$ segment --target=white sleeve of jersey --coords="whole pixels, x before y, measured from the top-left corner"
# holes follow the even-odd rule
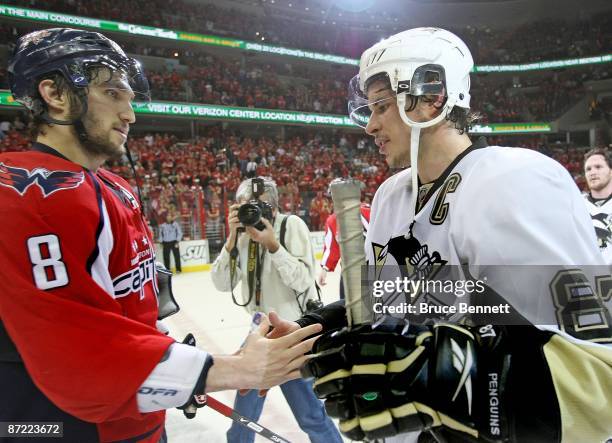
[[[612,354],[610,313],[612,309],[612,290],[598,287],[597,282],[610,281],[609,271],[598,248],[592,222],[579,191],[568,172],[554,160],[530,151],[511,149],[500,157],[486,155],[466,180],[465,193],[461,194],[454,214],[460,221],[451,234],[462,263],[470,263],[470,273],[478,278],[487,277],[487,285],[516,308],[522,315],[540,328],[554,333],[542,349],[553,384],[560,413],[562,442],[605,441],[611,435],[610,416],[612,401]],[[577,284],[584,276],[594,290]],[[566,277],[566,284],[557,284]]]
[[[495,156],[485,156],[464,180],[464,192],[459,195],[453,214],[454,224],[450,234],[461,263],[469,263],[470,274],[476,278],[486,278],[488,286],[533,324],[556,326],[561,330],[579,337],[593,335],[585,332],[573,334],[581,329],[576,318],[584,309],[571,298],[569,283],[565,286],[556,284],[565,272],[572,272],[572,278],[579,273],[595,288],[597,277],[609,275],[609,271],[599,251],[591,221],[579,191],[568,172],[557,162],[536,152],[514,148]],[[612,299],[604,297],[595,308],[603,314],[601,320],[602,328],[607,322],[604,309],[611,310]],[[571,316],[569,310],[576,310],[573,325],[567,319]]]
[[[499,264],[510,265],[598,265],[602,264],[590,218],[578,189],[568,172],[557,162],[543,155],[528,150],[513,148],[503,156],[484,156],[468,177],[463,177],[471,182],[460,195],[456,207],[460,211],[453,214],[461,220],[452,234],[458,251],[464,251],[466,262],[485,265]]]
[[[146,413],[181,406],[188,401],[194,390],[202,372],[208,353],[186,344],[172,343],[165,356],[149,375],[139,389],[137,396],[137,402],[140,413]]]

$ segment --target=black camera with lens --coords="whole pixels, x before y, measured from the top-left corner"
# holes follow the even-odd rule
[[[243,226],[252,226],[261,231],[266,228],[261,219],[264,218],[272,223],[273,217],[273,207],[268,203],[260,200],[260,196],[265,192],[264,184],[264,180],[260,178],[254,178],[252,181],[252,198],[249,202],[242,204],[238,210],[238,218]]]
[[[309,313],[320,309],[324,307],[324,303],[320,300],[310,299],[306,302],[306,313]]]

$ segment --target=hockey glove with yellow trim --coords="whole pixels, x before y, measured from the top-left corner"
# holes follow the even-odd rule
[[[438,324],[433,326],[411,327],[404,333],[399,329],[392,330],[362,325],[349,330],[345,328],[324,334],[315,344],[313,351],[316,355],[303,369],[304,377],[315,377],[314,389],[319,398],[325,399],[326,409],[329,415],[340,419],[340,431],[352,440],[375,439],[412,431],[443,430],[445,435],[456,436],[450,441],[511,441],[504,406],[506,379],[511,358],[504,346],[503,329],[491,326],[471,328],[448,324]]]

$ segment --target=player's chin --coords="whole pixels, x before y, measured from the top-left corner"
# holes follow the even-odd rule
[[[406,159],[401,156],[394,156],[390,154],[386,157],[386,161],[389,167],[395,169],[406,168],[410,166],[410,162],[409,159]]]
[[[114,150],[121,151],[121,153],[125,153],[127,138],[122,134],[120,133],[116,133],[118,134],[113,134],[113,136],[109,141],[109,145],[113,146]]]
[[[118,158],[125,154],[126,154],[126,148],[125,143],[123,140],[122,142],[110,141],[107,146],[108,150],[108,153],[111,158]]]

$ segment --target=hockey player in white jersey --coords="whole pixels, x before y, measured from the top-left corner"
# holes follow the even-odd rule
[[[470,73],[474,64],[469,49],[456,35],[438,28],[416,28],[395,35],[367,49],[361,57],[359,74],[352,82],[351,117],[372,136],[391,167],[406,168],[383,183],[373,199],[371,222],[365,245],[369,268],[395,268],[399,274],[423,280],[446,268],[462,274],[454,277],[486,283],[486,304],[509,305],[514,316],[477,318],[469,315],[450,315],[420,324],[411,320],[395,327],[367,324],[347,329],[342,306],[337,302],[296,321],[301,327],[320,321],[328,331],[315,344],[314,354],[302,374],[315,376],[315,392],[325,400],[328,413],[339,418],[341,432],[355,440],[396,436],[393,441],[496,442],[603,442],[612,436],[612,280],[598,250],[592,224],[580,194],[568,172],[559,163],[534,151],[487,145],[484,139],[472,141],[465,132],[470,121]],[[425,305],[453,307],[463,300],[477,306],[478,296],[463,297],[452,293],[440,298],[421,292]],[[272,315],[278,334],[298,326]]]
[[[584,172],[589,190],[589,192],[584,194],[588,210],[591,216],[595,230],[599,247],[607,263],[612,266],[612,160],[610,152],[606,150],[598,148],[593,148],[585,154]]]

